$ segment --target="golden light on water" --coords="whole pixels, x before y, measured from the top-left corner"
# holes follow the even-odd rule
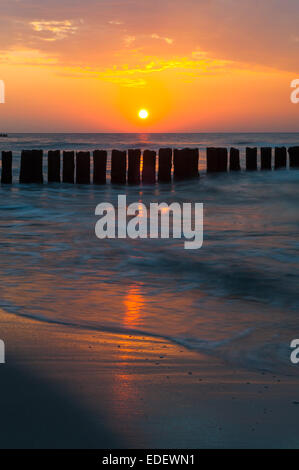
[[[132,286],[129,290],[124,300],[125,309],[125,313],[124,324],[127,326],[137,326],[139,322],[139,319],[141,311],[144,306],[144,299],[141,292],[140,287],[136,286]]]
[[[147,119],[149,115],[148,111],[145,109],[141,109],[138,114],[139,118],[142,119]]]

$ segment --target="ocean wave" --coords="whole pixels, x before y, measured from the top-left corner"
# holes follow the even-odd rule
[[[157,333],[143,329],[127,328],[117,325],[87,324],[80,322],[67,321],[50,318],[46,316],[33,314],[22,312],[20,307],[13,306],[6,303],[2,303],[1,308],[4,312],[23,318],[37,322],[69,328],[73,328],[83,331],[88,331],[126,336],[133,336],[137,337],[165,341],[184,348],[195,353],[205,354],[223,360],[229,364],[251,370],[255,370],[284,374],[290,376],[295,375],[294,369],[292,368],[289,360],[290,352],[288,345],[282,342],[262,343],[250,342],[250,347],[242,345],[242,341],[255,334],[255,328],[247,328],[221,340],[210,340],[192,337],[179,337]]]

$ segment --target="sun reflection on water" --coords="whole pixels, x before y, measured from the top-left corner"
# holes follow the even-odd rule
[[[135,285],[130,287],[124,299],[125,311],[124,317],[123,321],[125,326],[137,326],[140,322],[140,315],[141,311],[145,304],[144,299],[142,295],[140,286]]]

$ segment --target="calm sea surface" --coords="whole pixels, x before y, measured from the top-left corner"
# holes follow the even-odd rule
[[[14,185],[0,187],[0,307],[13,314],[29,316],[44,321],[91,329],[123,332],[147,334],[154,337],[163,337],[191,349],[222,357],[230,364],[252,369],[277,371],[298,376],[298,367],[290,364],[290,341],[299,337],[299,170],[284,170],[265,172],[245,172],[212,176],[205,174],[205,147],[210,146],[234,146],[240,148],[243,157],[245,146],[284,145],[289,146],[299,144],[299,134],[12,134],[7,138],[0,138],[0,150],[14,150]],[[179,147],[199,147],[201,178],[197,181],[151,186],[130,187],[59,185],[21,185],[17,183],[20,151],[27,148],[88,150],[140,148],[157,149],[162,146]],[[97,218],[94,213],[97,204],[104,201],[116,204],[118,194],[126,194],[128,203],[138,201],[148,206],[150,202],[204,202],[204,244],[200,250],[184,250],[181,240],[98,240],[93,231]]]

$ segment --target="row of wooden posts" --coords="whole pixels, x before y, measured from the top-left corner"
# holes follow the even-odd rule
[[[157,155],[155,151],[147,150],[143,152],[142,170],[140,170],[141,158],[141,149],[129,149],[128,151],[112,150],[111,161],[111,184],[139,184],[142,180],[143,184],[153,184],[157,181],[162,182],[172,182],[172,168],[174,180],[181,180],[198,177],[199,150],[189,148],[181,149],[161,148],[158,153],[158,173],[156,177],[156,159]],[[61,175],[61,154],[59,150],[48,150],[48,183],[56,182],[86,184],[90,184],[91,174],[91,159],[90,152],[81,151],[77,152],[71,151],[63,151],[62,160],[62,179]],[[241,171],[239,149],[233,148],[207,148],[207,172]],[[21,154],[21,162],[19,179],[20,183],[43,183],[43,150],[24,150]],[[287,167],[287,154],[289,154],[289,164],[291,168],[299,167],[299,147],[276,147],[274,151],[274,169]],[[105,184],[107,173],[107,150],[94,150],[93,155],[93,184]],[[1,184],[12,184],[12,151],[2,151],[2,161]],[[260,166],[262,170],[272,170],[272,147],[265,147],[260,149]],[[258,148],[246,148],[246,170],[258,170]]]

